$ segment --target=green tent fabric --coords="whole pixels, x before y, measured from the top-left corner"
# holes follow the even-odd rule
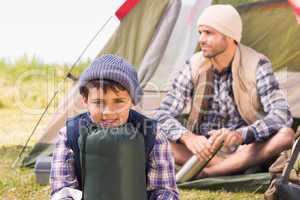
[[[206,178],[193,181],[186,182],[184,183],[178,184],[178,187],[184,189],[196,189],[219,190],[224,190],[234,192],[238,191],[257,192],[264,192],[270,182],[270,177],[269,173],[255,173],[257,174],[238,175],[230,176],[226,176],[211,178]]]
[[[44,143],[37,143],[29,153],[22,161],[22,163],[21,165],[25,167],[34,167],[35,162],[37,158],[37,157],[42,156],[47,156],[52,155],[53,150],[54,146],[54,144]]]
[[[251,47],[264,54],[271,60],[275,71],[286,69],[289,71],[295,71],[300,72],[300,28],[296,20],[295,16],[286,0],[272,0],[266,1],[244,0],[237,1],[235,0],[215,0],[213,4],[232,4],[236,6],[242,18],[243,24],[243,31],[241,43]],[[248,3],[253,2],[255,3]]]
[[[111,38],[105,46],[101,51],[98,56],[100,56],[104,54],[111,53],[121,56],[131,63],[138,69],[146,51],[152,39],[152,35],[153,35],[167,6],[168,6],[169,0],[162,0],[158,1],[142,1],[127,15]],[[144,26],[147,25],[147,28]]]
[[[238,6],[238,9],[241,14],[243,22],[243,34],[242,43],[249,46],[266,55],[271,60],[275,71],[286,68],[290,71],[300,71],[300,28],[290,7],[286,1],[280,0],[282,1],[271,1],[259,2]]]
[[[160,65],[163,61],[162,60],[166,54],[166,50],[173,34],[175,30],[174,29],[180,17],[180,13],[182,12],[182,7],[181,0],[171,0],[169,5],[166,11],[162,17],[160,22],[156,29],[155,33],[142,61],[139,67],[138,74],[139,81],[142,88],[145,88],[148,83],[155,73],[160,67]]]

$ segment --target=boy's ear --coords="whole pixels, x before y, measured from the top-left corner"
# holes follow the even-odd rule
[[[135,106],[133,102],[132,98],[130,98],[130,108],[136,107]]]
[[[80,99],[82,106],[83,104],[84,108],[87,108],[87,104],[88,98],[83,96],[81,96],[81,101]]]

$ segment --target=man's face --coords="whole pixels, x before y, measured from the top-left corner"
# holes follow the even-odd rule
[[[117,127],[127,122],[129,114],[129,111],[133,104],[130,96],[126,90],[120,90],[114,91],[110,89],[107,90],[106,93],[100,88],[99,89],[95,88],[90,88],[89,91],[88,98],[84,100],[85,105],[90,113],[92,120],[96,123],[101,125],[105,127]]]
[[[206,26],[202,25],[198,27],[199,35],[200,33],[199,40],[199,44],[203,53],[204,56],[208,58],[213,58],[221,54],[226,50],[228,46],[227,43],[226,36],[225,36],[216,30],[208,26]]]

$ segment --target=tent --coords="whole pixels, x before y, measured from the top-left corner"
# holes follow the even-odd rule
[[[119,26],[99,54],[111,53],[124,57],[135,66],[145,93],[142,102],[135,108],[151,116],[165,94],[168,87],[179,69],[197,48],[197,37],[196,20],[203,9],[212,2],[204,0],[142,0],[133,9],[121,22]],[[243,21],[243,32],[242,43],[247,45],[267,55],[271,60],[277,76],[280,81],[282,89],[286,94],[294,117],[300,118],[300,28],[287,2],[283,0],[267,1],[261,1],[250,3],[243,1],[225,0],[217,1],[213,3],[231,3],[237,6]],[[38,156],[51,154],[58,131],[64,124],[67,118],[81,112],[82,108],[79,101],[78,86],[75,84],[68,94],[60,104],[56,112],[52,116],[47,127],[43,132],[39,140],[32,150],[23,161],[23,166],[32,166]],[[270,177],[266,174],[260,174],[253,177],[229,177],[184,183],[180,186],[191,188],[221,188],[232,185],[227,181],[234,180],[244,182],[254,180],[254,189],[259,184],[267,184]],[[189,112],[189,106],[187,106],[184,116]]]
[[[173,69],[178,69],[184,62],[187,57],[191,56],[194,51],[196,45],[192,48],[190,44],[196,44],[197,36],[195,29],[196,20],[199,15],[194,15],[193,10],[198,10],[205,7],[210,2],[189,0],[184,3],[179,0],[166,0],[158,1],[144,0],[139,2],[133,9],[121,22],[119,26],[99,54],[112,53],[124,57],[135,66],[141,83],[144,87],[145,95],[141,103],[137,108],[149,114],[158,106],[161,99],[166,92],[161,90],[163,81],[159,84],[150,79],[156,78],[156,73],[170,63],[178,65]],[[37,156],[42,155],[48,155],[52,150],[52,146],[56,139],[57,134],[59,130],[64,124],[67,118],[73,116],[82,111],[78,90],[76,83],[60,104],[50,120],[48,125],[37,143],[27,157],[23,161],[23,166],[32,166]],[[176,52],[168,52],[174,49],[174,42],[180,40],[180,45],[184,50]],[[184,35],[185,40],[178,38]],[[166,54],[174,56],[171,59]],[[178,26],[178,21],[182,21]],[[183,33],[183,27],[186,32]]]

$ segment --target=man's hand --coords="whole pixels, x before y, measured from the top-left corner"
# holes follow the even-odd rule
[[[236,132],[237,131],[232,131],[228,129],[222,128],[224,129],[214,130],[209,132],[208,134],[211,135],[210,139],[212,143],[212,148],[215,150],[220,146],[223,141],[223,147],[228,148],[235,148],[243,143],[243,139],[240,133]]]
[[[181,142],[185,144],[188,149],[195,155],[197,156],[199,160],[206,160],[210,158],[212,154],[213,153],[211,144],[210,143],[206,137],[200,135],[196,135],[190,132],[183,134],[181,138],[180,137]]]

